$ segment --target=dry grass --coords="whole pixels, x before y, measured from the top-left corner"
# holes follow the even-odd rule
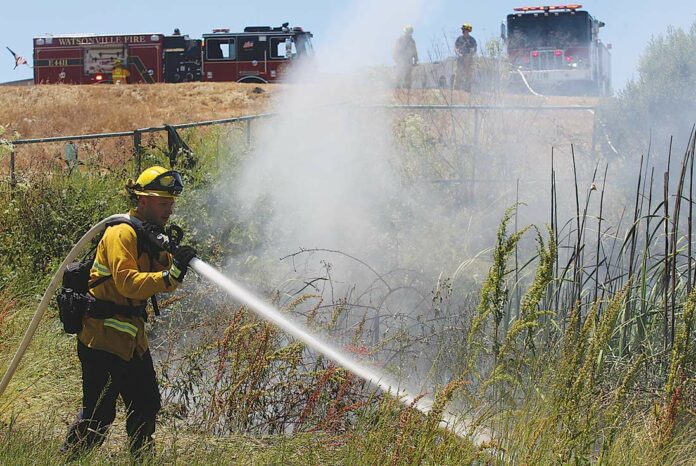
[[[273,111],[275,99],[287,85],[256,85],[229,83],[185,83],[123,86],[71,86],[67,85],[8,87],[0,87],[0,126],[5,128],[5,137],[33,138],[131,130],[138,128],[238,116]],[[472,141],[489,154],[503,153],[504,167],[494,167],[481,161],[468,163],[466,177],[485,179],[492,177],[485,170],[508,177],[533,178],[522,174],[522,167],[537,167],[549,162],[548,146],[558,147],[574,141],[580,154],[589,153],[591,149],[576,143],[592,140],[593,114],[583,111],[509,111],[418,111],[399,111],[391,114],[399,121],[404,120],[409,127],[417,126],[430,135],[423,149],[427,151],[437,150],[443,158],[443,169],[431,174],[436,179],[456,178],[459,174],[450,172],[457,165],[462,149],[468,153],[471,148],[456,146],[456,150],[441,147],[457,140]],[[334,97],[342,103],[347,96],[355,104],[381,102],[399,104],[441,105],[456,104],[539,107],[553,105],[593,105],[597,99],[576,97],[538,97],[527,94],[477,93],[434,89],[409,91],[386,89],[365,89],[368,100],[357,89]],[[128,137],[75,142],[80,161],[91,170],[108,171],[124,166],[133,156],[133,139]],[[62,171],[65,167],[66,143],[44,143],[27,146],[17,146],[16,169],[20,181],[31,175]],[[161,154],[167,145],[165,133],[145,133],[141,144],[146,151]],[[205,138],[208,130],[199,129],[183,135],[190,145],[195,135]],[[9,159],[0,157],[0,177],[9,174]],[[243,129],[225,126],[219,135]],[[476,160],[475,154],[468,154],[467,159]],[[422,160],[419,150],[415,160]]]
[[[72,86],[64,85],[48,86],[0,87],[0,108],[4,109],[0,117],[0,126],[4,126],[9,134],[16,131],[24,138],[42,137],[115,131],[125,131],[166,123],[171,124],[252,114],[266,111],[272,98],[280,86],[227,83],[188,83],[122,86]]]
[[[4,109],[0,117],[0,126],[4,126],[9,135],[16,131],[24,138],[43,137],[116,131],[127,131],[139,128],[164,124],[174,124],[252,114],[268,111],[275,95],[282,89],[283,85],[265,85],[226,83],[185,83],[181,84],[165,84],[118,86],[73,86],[65,85],[43,86],[0,87],[0,108]],[[409,93],[399,90],[386,92],[385,101],[396,103],[425,104],[502,104],[499,100],[488,94],[471,95],[465,92],[432,90],[414,90]],[[510,105],[593,105],[597,99],[566,97],[543,98],[526,95],[507,95],[504,103]]]

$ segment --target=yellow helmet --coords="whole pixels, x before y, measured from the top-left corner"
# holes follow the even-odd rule
[[[144,170],[139,176],[135,182],[130,178],[126,185],[126,190],[133,196],[149,196],[173,198],[179,195],[183,189],[183,182],[180,174],[174,170],[168,170],[160,166],[153,166]]]
[[[467,23],[464,23],[462,26],[462,30],[466,30],[470,32],[471,32],[473,28],[472,28],[471,24]]]
[[[114,62],[114,66],[119,65],[123,64],[122,63],[120,59],[115,59]]]
[[[407,34],[412,34],[414,30],[414,29],[411,25],[407,25],[403,28],[403,32]]]

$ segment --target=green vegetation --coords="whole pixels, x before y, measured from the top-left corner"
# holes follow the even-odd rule
[[[434,409],[428,416],[369,390],[360,381],[240,309],[221,301],[210,301],[212,290],[200,284],[163,304],[172,311],[151,327],[165,400],[158,437],[159,449],[152,463],[221,464],[439,464],[501,463],[532,464],[686,464],[696,453],[693,395],[694,366],[693,315],[696,292],[677,291],[676,332],[667,352],[652,352],[647,342],[661,338],[661,328],[651,324],[652,312],[645,316],[644,350],[620,356],[622,319],[634,281],[595,299],[582,298],[580,305],[556,297],[570,282],[555,273],[559,255],[552,231],[537,234],[536,270],[517,306],[509,303],[517,291],[512,255],[529,228],[508,233],[515,208],[511,208],[501,222],[489,272],[481,290],[478,304],[448,316],[460,320],[470,314],[459,334],[448,333],[447,342],[459,341],[455,357],[441,357],[435,370],[457,374],[438,391]],[[106,197],[96,194],[119,189],[125,173],[91,174],[57,174],[21,184],[2,200],[8,208],[1,224],[3,281],[0,320],[0,368],[4,369],[27,323],[45,280],[72,242],[98,218],[127,207],[126,197]],[[53,313],[46,319],[1,404],[2,414],[0,462],[18,464],[60,464],[59,444],[79,399],[79,374],[72,338],[61,333]],[[242,222],[220,202],[215,212],[230,222],[211,221],[191,238],[213,259],[229,249],[244,257],[264,240],[259,226]],[[206,145],[215,135],[209,134],[194,144],[200,158],[198,168],[186,173],[193,188],[181,202],[178,220],[193,212],[205,225],[210,187],[216,183],[216,152]],[[319,297],[304,294],[283,306],[290,313],[309,303],[308,324],[324,331],[334,331],[347,300],[330,301],[327,315]],[[494,438],[479,447],[437,427],[441,415],[464,405],[469,428],[486,426]],[[86,464],[128,464],[120,418],[106,446],[85,458]],[[461,298],[461,293],[448,291],[432,302],[441,311]],[[642,295],[649,309],[662,307],[661,294],[645,290]],[[363,342],[364,322],[355,331],[354,342]],[[660,286],[661,280],[647,276],[642,286]],[[243,150],[224,162],[235,164],[246,155]],[[159,157],[154,149],[147,157],[152,163]],[[635,342],[638,327],[633,326],[629,336]],[[447,318],[437,325],[451,325]]]
[[[265,291],[267,299],[317,332],[323,332],[366,360],[386,361],[387,372],[426,379],[436,386],[434,407],[427,415],[369,388],[361,381],[221,296],[209,285],[191,278],[175,295],[162,300],[163,315],[148,328],[164,397],[153,464],[676,464],[689,464],[696,455],[696,348],[694,326],[696,268],[692,259],[692,177],[696,143],[692,136],[675,183],[662,187],[641,163],[630,225],[622,224],[594,182],[584,193],[575,182],[575,210],[569,222],[559,221],[556,185],[553,181],[550,227],[516,226],[518,203],[506,211],[496,231],[473,231],[477,237],[496,236],[485,252],[453,250],[423,242],[433,263],[473,256],[448,276],[416,278],[412,271],[378,271],[345,252],[329,251],[344,260],[357,262],[375,276],[366,301],[354,286],[342,293],[328,262],[323,276],[292,279],[307,286]],[[73,172],[23,170],[16,187],[0,190],[0,373],[5,371],[49,277],[74,242],[97,220],[128,207],[128,199],[120,192],[125,178],[136,172],[133,160],[124,165],[101,163],[98,154],[87,154],[85,165]],[[178,204],[173,222],[182,225],[203,257],[222,268],[232,262],[235,275],[263,288],[268,259],[259,252],[275,233],[266,227],[274,207],[263,201],[241,213],[230,186],[250,152],[242,128],[191,130],[183,135],[198,156],[196,167],[184,170],[188,189]],[[58,449],[80,399],[79,367],[72,337],[62,334],[53,309],[40,327],[11,385],[0,400],[0,464],[63,464]],[[455,238],[463,234],[446,214],[462,208],[463,200],[478,199],[479,214],[488,211],[496,191],[468,193],[455,183],[446,184],[435,194],[421,182],[432,177],[451,182],[469,172],[472,177],[482,169],[456,157],[494,146],[483,137],[478,147],[462,145],[476,130],[456,128],[451,113],[437,121],[452,120],[451,133],[435,135],[420,115],[397,114],[394,129],[402,159],[392,161],[401,181],[416,200],[395,199],[390,206],[395,226],[405,225],[419,202],[442,215],[422,232],[444,229]],[[121,413],[104,447],[84,458],[83,464],[129,464]],[[403,290],[418,296],[410,314],[387,315],[383,304]],[[438,427],[445,414],[456,416],[459,430],[480,435],[478,444]],[[142,164],[166,163],[160,139],[148,140]],[[384,249],[399,258],[413,253],[414,245],[395,247],[398,237],[386,235]],[[673,33],[650,46],[659,47],[688,37]],[[485,272],[483,279],[461,278],[475,267]],[[487,169],[503,171],[508,159],[500,158]],[[301,251],[291,257],[298,261],[313,251]],[[10,146],[2,141],[0,157]]]
[[[602,118],[607,123],[611,138],[616,146],[624,149],[626,153],[644,153],[650,142],[662,142],[672,136],[676,137],[675,144],[685,140],[694,123],[693,116],[696,111],[696,20],[687,31],[677,28],[670,29],[664,34],[653,37],[642,56],[638,70],[638,78],[629,82],[618,94],[616,99],[609,100],[602,110]]]

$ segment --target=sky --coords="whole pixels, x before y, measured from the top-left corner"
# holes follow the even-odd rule
[[[320,53],[342,26],[341,19],[347,9],[356,8],[359,2],[318,0],[276,0],[236,2],[167,0],[121,0],[114,2],[35,0],[28,2],[2,0],[0,29],[0,82],[30,78],[33,72],[25,65],[13,71],[14,59],[3,47],[9,47],[29,60],[32,54],[32,37],[45,34],[78,33],[125,33],[156,32],[171,33],[176,26],[192,37],[198,37],[216,27],[228,27],[235,31],[249,25],[279,25],[286,21],[314,32],[314,46]],[[607,24],[601,33],[605,43],[611,43],[614,89],[621,89],[628,79],[635,78],[640,55],[652,36],[662,34],[671,26],[688,29],[696,19],[696,0],[665,0],[661,2],[634,0],[583,1],[583,9]],[[473,24],[473,35],[481,45],[499,34],[501,23],[515,6],[544,4],[530,0],[478,2],[445,0],[430,0],[409,22],[414,28],[421,61],[425,61],[434,44],[454,37],[463,22]],[[399,30],[384,30],[385,44],[374,44],[382,53],[369,53],[371,61],[389,63],[393,42],[399,34]]]

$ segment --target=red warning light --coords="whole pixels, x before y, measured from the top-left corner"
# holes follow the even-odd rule
[[[522,12],[537,11],[545,11],[568,10],[573,11],[582,8],[582,4],[570,4],[566,5],[562,5],[542,6],[528,6],[518,7],[514,8],[514,11]]]

